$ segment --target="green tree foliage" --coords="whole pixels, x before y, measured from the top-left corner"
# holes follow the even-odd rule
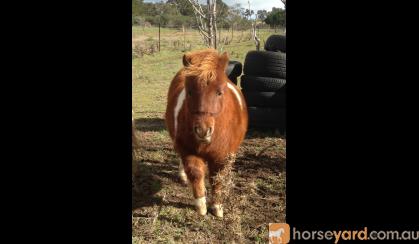
[[[143,13],[143,0],[132,0],[132,22],[133,24],[137,24],[137,21],[136,21],[140,15],[141,16]]]
[[[271,12],[268,13],[266,18],[264,22],[272,27],[279,26],[285,26],[285,20],[286,16],[285,13],[286,13],[284,9],[277,8],[273,7]]]
[[[192,5],[190,4],[188,0],[168,0],[164,3],[160,2],[153,3],[149,2],[145,3],[144,0],[132,0],[132,23],[139,25],[143,24],[147,22],[153,25],[158,25],[159,23],[164,26],[173,27],[179,27],[183,25],[190,26],[196,26],[196,21]],[[228,6],[223,0],[217,0],[217,26],[220,28],[231,28],[233,25],[235,29],[243,29],[250,28],[250,23],[247,19],[245,9],[240,6],[240,4],[236,4],[232,6]],[[203,6],[203,11],[206,12],[207,8]]]
[[[265,10],[258,10],[257,13],[257,18],[258,20],[262,20],[262,21],[266,19],[268,14],[269,13]]]
[[[187,1],[189,0],[168,0],[167,3],[175,7],[179,14],[183,16],[192,16],[194,15],[193,8],[189,2]]]
[[[230,26],[229,22],[227,18],[229,15],[229,6],[225,4],[222,0],[217,0],[217,24],[219,28],[229,28]]]
[[[229,28],[234,27],[234,29],[241,30],[250,28],[251,24],[247,18],[245,14],[245,9],[240,6],[242,5],[238,4],[234,4],[234,5],[228,7],[228,11],[226,15],[223,19],[223,23],[222,27],[225,28]]]
[[[159,23],[164,26],[177,26],[186,25],[190,26],[194,21],[192,6],[191,7],[187,0],[169,0],[165,3],[161,2],[153,3],[144,3],[143,0],[132,0],[132,12],[133,24],[143,24],[145,21],[153,25],[158,25]]]
[[[254,13],[254,11],[253,10],[245,9],[245,10],[244,14],[246,18],[250,18]]]

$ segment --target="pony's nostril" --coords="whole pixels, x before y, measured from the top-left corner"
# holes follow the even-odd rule
[[[213,130],[212,127],[209,127],[206,134],[207,136],[211,135]]]

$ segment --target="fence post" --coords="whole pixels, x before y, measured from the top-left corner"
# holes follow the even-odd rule
[[[160,53],[160,27],[161,25],[159,20],[159,29],[158,42],[158,50]]]
[[[219,30],[218,37],[218,45],[220,45],[221,35],[222,28],[217,29]]]
[[[233,41],[234,35],[233,37],[234,31],[234,22],[231,26],[232,30],[231,39],[231,44]]]

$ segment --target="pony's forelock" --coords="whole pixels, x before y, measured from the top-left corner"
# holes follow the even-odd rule
[[[188,53],[190,61],[189,65],[184,67],[184,75],[187,77],[194,77],[199,82],[213,82],[217,77],[217,73],[219,68],[220,56],[217,51],[209,49],[210,50],[199,51]]]

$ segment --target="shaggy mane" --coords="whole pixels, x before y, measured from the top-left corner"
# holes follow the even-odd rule
[[[217,74],[217,71],[220,67],[220,59],[221,57],[218,52],[214,49],[199,50],[201,51],[190,52],[185,55],[185,57],[187,64],[184,68],[184,75],[187,77],[197,77],[198,80],[201,81],[213,82],[216,78]]]

